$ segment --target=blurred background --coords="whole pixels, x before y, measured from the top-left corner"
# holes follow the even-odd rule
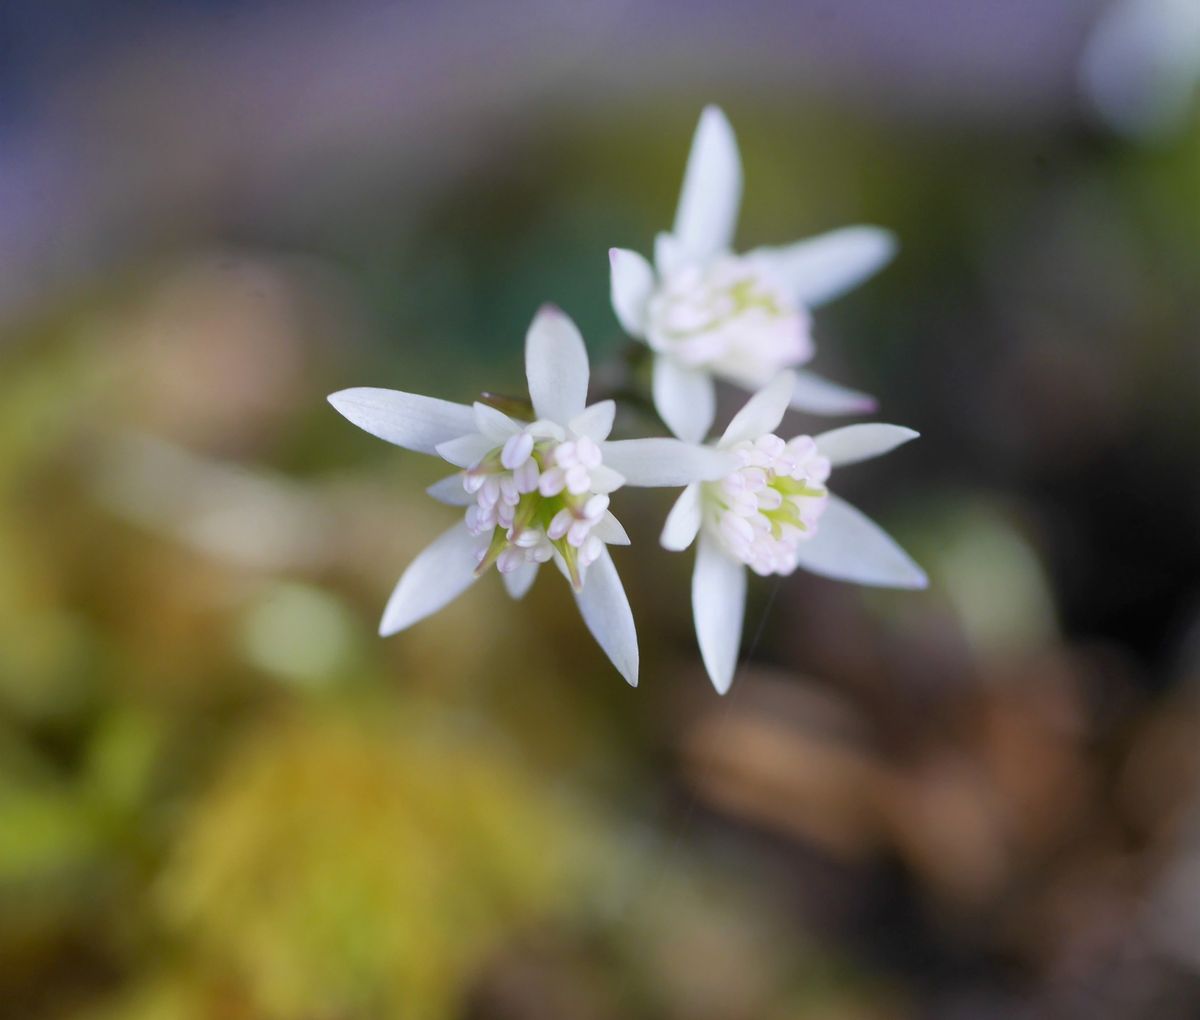
[[[813,0],[771,4],[206,0],[10,0],[0,6],[0,1016],[92,1020],[850,1020],[1193,1017],[1200,1014],[1200,304],[1200,6],[1192,0]],[[422,494],[439,467],[360,433],[328,408],[325,394],[352,385],[388,386],[469,402],[481,389],[520,393],[522,335],[536,307],[555,300],[579,321],[597,365],[596,390],[619,384],[629,354],[608,305],[607,247],[646,249],[671,219],[692,128],[706,102],[723,104],[739,134],[747,176],[739,246],[784,242],[855,222],[892,227],[903,247],[892,267],[818,316],[817,371],[880,396],[885,418],[921,430],[919,443],[839,478],[839,489],[893,532],[932,575],[928,593],[869,592],[807,576],[752,583],[744,666],[726,699],[712,693],[693,643],[688,597],[689,558],[656,551],[669,493],[626,491],[615,506],[637,544],[616,556],[640,626],[642,687],[629,690],[592,644],[557,577],[546,576],[518,606],[491,577],[442,613],[387,642],[374,629],[402,567],[454,517]],[[796,416],[792,433],[828,427]]]

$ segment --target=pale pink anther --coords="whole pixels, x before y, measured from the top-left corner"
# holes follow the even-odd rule
[[[576,455],[578,462],[585,468],[589,470],[596,468],[602,463],[602,456],[599,446],[587,436],[583,436],[576,443]]]
[[[513,471],[513,477],[519,492],[523,494],[537,490],[539,481],[539,471],[536,461],[531,457],[525,460],[522,464]]]
[[[581,567],[586,567],[599,558],[604,546],[603,542],[595,535],[589,535],[586,540],[580,548],[578,558]]]
[[[574,522],[574,518],[570,511],[566,509],[561,509],[552,519],[547,529],[547,534],[549,538],[556,541],[564,537]]]
[[[594,520],[598,520],[610,504],[610,498],[604,494],[596,494],[589,498],[587,502],[584,506],[584,515],[589,519]]]
[[[588,469],[581,464],[575,464],[567,469],[565,476],[565,484],[568,491],[573,495],[582,495],[589,490],[591,482]]]
[[[524,464],[529,458],[533,450],[534,442],[533,438],[527,431],[523,430],[509,438],[503,446],[500,459],[503,466],[508,470],[512,471]]]
[[[545,497],[553,497],[562,492],[566,484],[565,472],[560,467],[553,467],[541,473],[538,484],[538,491]]]

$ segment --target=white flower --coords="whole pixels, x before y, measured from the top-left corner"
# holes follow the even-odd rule
[[[672,232],[657,236],[654,267],[642,255],[619,248],[610,249],[612,305],[626,332],[646,342],[654,352],[653,392],[656,409],[675,435],[693,442],[705,438],[715,414],[714,375],[751,390],[763,386],[782,370],[806,363],[814,353],[808,310],[841,295],[880,269],[895,253],[895,240],[886,230],[865,226],[847,227],[789,245],[735,254],[731,250],[742,189],[740,157],[732,128],[721,110],[712,105],[703,111],[691,149]],[[874,410],[873,399],[805,371],[796,373],[792,407],[833,415]]]
[[[587,352],[575,324],[557,308],[546,306],[537,314],[526,336],[526,369],[535,422],[519,422],[487,404],[469,406],[392,390],[356,387],[330,395],[330,403],[353,423],[380,438],[418,452],[438,455],[460,470],[427,490],[439,501],[466,507],[465,517],[426,548],[404,572],[387,605],[379,628],[382,636],[397,633],[448,604],[495,564],[512,598],[521,598],[534,580],[539,565],[552,559],[571,581],[581,613],[590,631],[628,682],[636,686],[638,667],[636,635],[628,601],[606,546],[629,543],[624,530],[608,508],[610,494],[622,486],[680,486],[721,477],[735,466],[731,454],[670,439],[607,440],[616,411],[611,399],[585,407],[589,376]]]
[[[830,493],[826,485],[831,468],[881,455],[918,436],[913,430],[886,424],[851,425],[812,437],[802,436],[786,441],[774,434],[786,411],[796,382],[786,371],[752,397],[732,421],[715,447],[736,454],[739,466],[723,479],[690,484],[679,497],[667,519],[660,543],[670,551],[684,550],[699,536],[691,591],[695,624],[704,664],[716,689],[724,694],[732,681],[743,625],[747,567],[761,575],[791,574],[798,566],[824,576],[867,585],[921,589],[928,583],[925,574],[883,530],[854,508]]]

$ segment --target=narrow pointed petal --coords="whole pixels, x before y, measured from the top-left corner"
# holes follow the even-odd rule
[[[471,468],[499,445],[493,440],[476,432],[436,445],[435,453],[458,468]]]
[[[819,453],[828,458],[832,466],[842,466],[880,456],[918,437],[919,433],[909,428],[888,424],[867,423],[852,425],[826,432],[814,437]]]
[[[652,385],[654,405],[659,415],[676,436],[690,442],[698,442],[704,439],[714,419],[716,403],[715,385],[710,375],[700,370],[687,367],[668,357],[660,355],[654,359]]]
[[[526,336],[526,369],[531,399],[537,416],[564,425],[582,413],[585,408],[589,376],[588,356],[583,340],[573,321],[557,307],[546,304],[536,315]]]
[[[603,400],[592,405],[568,423],[569,428],[578,435],[586,436],[596,442],[602,442],[606,440],[612,429],[615,416],[615,402],[611,400]]]
[[[660,544],[669,551],[681,551],[687,548],[695,539],[702,522],[701,492],[699,483],[692,483],[685,488],[677,499],[667,517],[660,539]]]
[[[610,511],[606,511],[603,517],[593,526],[592,533],[607,545],[630,545],[631,542],[624,528],[616,517]]]
[[[476,430],[471,407],[434,398],[381,388],[360,387],[340,391],[328,396],[329,403],[347,419],[362,429],[388,442],[420,453],[434,454],[438,444]]]
[[[507,415],[495,408],[481,402],[474,402],[473,411],[476,431],[494,441],[494,446],[502,446],[507,439],[521,430],[521,426]]]
[[[841,386],[807,370],[799,370],[794,373],[796,380],[791,402],[793,408],[811,413],[831,415],[870,413],[877,408],[877,400],[868,394]]]
[[[627,483],[625,477],[608,465],[602,464],[590,471],[592,491],[601,494],[609,494]]]
[[[689,261],[703,261],[731,246],[735,230],[742,190],[742,174],[740,157],[733,129],[723,112],[717,106],[707,106],[701,115],[692,143],[674,223],[673,233]]]
[[[836,496],[831,495],[813,538],[799,545],[797,558],[800,566],[814,573],[831,578],[866,585],[922,590],[928,583],[926,575],[899,545],[876,524],[858,510]]]
[[[515,601],[523,598],[536,579],[539,565],[535,563],[526,563],[509,573],[502,574],[503,582],[508,593]]]
[[[656,286],[655,273],[649,262],[641,255],[627,249],[610,248],[610,292],[613,309],[623,329],[632,337],[641,338],[645,331],[648,304]]]
[[[719,443],[720,447],[727,447],[746,440],[753,440],[776,430],[789,407],[795,388],[795,374],[791,372],[782,372],[754,395],[750,399],[729,423]]]
[[[627,597],[609,553],[606,548],[596,561],[588,567],[583,588],[575,597],[585,624],[612,663],[631,686],[637,686],[638,679],[639,657],[634,621]]]
[[[871,226],[854,226],[836,230],[786,246],[758,248],[746,256],[767,264],[773,273],[790,291],[795,303],[811,308],[835,299],[874,275],[894,258],[898,245],[895,237],[891,232]]]
[[[426,490],[427,494],[438,501],[451,506],[469,506],[475,502],[475,497],[465,491],[463,482],[465,478],[461,472],[446,477],[430,486]]]
[[[728,475],[738,467],[739,462],[733,454],[668,438],[646,438],[608,442],[601,446],[605,463],[623,474],[627,485],[638,487],[665,487],[684,486],[696,481],[713,481]]]
[[[415,558],[401,577],[389,600],[382,618],[379,631],[383,637],[395,634],[441,609],[468,588],[475,580],[475,570],[480,540],[468,532],[461,522],[445,532]]]
[[[710,536],[702,535],[698,541],[692,583],[692,602],[697,637],[705,667],[716,690],[723,695],[729,690],[735,672],[742,633],[746,593],[746,569],[741,563],[726,554]]]
[[[672,233],[664,231],[656,235],[654,247],[654,266],[660,278],[669,275],[685,264],[685,253],[679,242]]]

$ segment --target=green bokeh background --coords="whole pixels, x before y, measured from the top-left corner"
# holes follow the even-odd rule
[[[749,79],[725,95],[679,88],[570,109],[568,101],[506,106],[508,144],[465,150],[454,131],[418,139],[444,175],[407,173],[417,140],[395,149],[347,136],[314,173],[271,176],[229,208],[194,198],[134,245],[114,231],[87,274],[56,278],[7,318],[0,350],[0,1015],[97,1020],[567,1018],[1187,1017],[1196,1009],[1194,817],[1200,618],[1200,423],[1195,286],[1200,276],[1200,129],[1139,149],[1069,114],[1008,121],[893,112],[804,88],[763,89]],[[393,640],[375,637],[376,619],[402,567],[455,517],[422,493],[443,471],[352,428],[324,402],[347,385],[388,386],[467,402],[482,390],[521,393],[523,331],[542,301],[560,303],[587,337],[597,390],[626,385],[630,353],[608,306],[607,247],[646,249],[670,219],[695,116],[719,98],[737,129],[747,176],[739,246],[778,243],[858,221],[891,227],[903,246],[893,267],[817,315],[817,371],[880,396],[884,419],[918,428],[923,439],[875,465],[847,470],[840,490],[885,525],[930,571],[928,593],[867,592],[808,577],[752,582],[744,665],[728,698],[711,692],[694,647],[687,594],[690,560],[656,548],[668,494],[622,491],[614,504],[635,545],[615,555],[639,623],[641,687],[628,690],[589,639],[559,577],[546,575],[518,605],[489,577],[446,610]],[[635,406],[617,420],[627,434],[651,427]],[[134,136],[151,168],[159,138]],[[797,415],[794,433],[824,427]]]

